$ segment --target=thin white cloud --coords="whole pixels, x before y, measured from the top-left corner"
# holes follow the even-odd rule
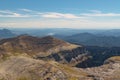
[[[39,15],[44,14],[39,11],[36,11],[28,9],[18,9],[21,11],[29,15],[31,15],[31,17],[37,16],[41,16]]]
[[[85,13],[80,15],[84,16],[88,17],[86,16],[93,17],[120,17],[120,14],[114,13]]]
[[[90,12],[95,13],[102,13],[102,11],[98,10],[89,10]]]
[[[0,17],[36,17],[34,16],[45,18],[56,18],[60,19],[58,18],[62,19],[60,18],[65,19],[76,19],[90,17],[120,17],[120,13],[103,13],[102,11],[96,10],[90,10],[90,12],[88,13],[80,13],[79,15],[77,14],[78,15],[70,13],[65,13],[51,12],[44,12],[36,11],[28,9],[20,9],[16,11],[4,10],[0,10]]]
[[[78,16],[74,14],[68,13],[64,13],[50,12],[43,12],[35,11],[27,9],[18,9],[21,10],[16,12],[5,10],[0,10],[0,17],[36,17],[34,16],[45,18],[57,18],[70,19],[83,18],[80,16]],[[19,12],[19,13],[18,14],[18,12]]]
[[[30,17],[28,15],[24,15],[16,12],[14,12],[7,10],[0,10],[0,17]]]
[[[14,13],[10,15],[4,15],[0,14],[0,17],[9,17],[18,18],[22,17],[21,18],[25,17],[29,17],[29,15],[23,15],[16,13]]]
[[[33,12],[33,10],[27,9],[18,9],[25,12]]]
[[[61,18],[72,19],[81,18],[83,17],[77,16],[73,14],[65,13],[67,14],[53,12],[49,12],[51,13],[45,13],[41,15],[42,17],[47,18]]]
[[[79,15],[83,16],[87,16],[86,17],[88,16],[91,17],[120,17],[120,13],[103,13],[102,11],[96,10],[90,10],[90,13],[83,13]]]

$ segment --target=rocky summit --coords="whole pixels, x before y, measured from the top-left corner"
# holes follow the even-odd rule
[[[37,56],[35,55],[45,56],[56,52],[56,53],[61,51],[74,49],[75,48],[80,47],[77,45],[71,44],[61,40],[55,38],[51,36],[48,36],[40,38],[27,35],[22,35],[17,37],[6,39],[2,39],[0,42],[0,49],[1,53],[10,53],[8,54],[12,53],[10,54],[17,53],[21,53],[19,54],[25,53],[31,56]]]

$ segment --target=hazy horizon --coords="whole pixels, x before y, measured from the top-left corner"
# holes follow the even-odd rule
[[[40,29],[38,30],[45,29],[62,29],[75,30],[120,30],[120,28],[117,29],[113,28],[107,28],[109,29],[105,28],[106,29],[102,28],[92,28],[94,29],[90,28],[82,28],[84,29],[78,28],[38,28],[30,27],[32,28],[26,27],[1,27],[0,25],[0,29],[11,29],[9,30],[14,29],[31,29],[36,30]]]

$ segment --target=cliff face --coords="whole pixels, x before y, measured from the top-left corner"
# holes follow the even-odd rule
[[[67,64],[71,66],[73,66],[82,67],[82,66],[76,66],[79,64],[83,62],[92,58],[89,54],[85,49],[84,47],[79,47],[74,49],[62,51],[55,53],[49,55],[44,57],[37,56],[36,59],[48,60],[52,60],[56,61],[60,63]],[[85,67],[89,67],[87,65],[83,65],[84,68]]]

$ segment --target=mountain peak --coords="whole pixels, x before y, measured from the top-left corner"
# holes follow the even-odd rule
[[[42,37],[42,39],[51,40],[58,40],[58,39],[52,36],[44,36],[46,37]]]
[[[60,39],[56,38],[52,36],[45,36],[47,37],[43,37],[42,36],[41,41],[45,41],[50,43],[59,44],[68,44],[68,43]]]
[[[22,52],[30,54],[49,54],[61,51],[62,50],[66,50],[75,48],[79,47],[77,45],[71,44],[62,40],[55,38],[51,36],[42,37],[42,38],[31,36],[24,34],[26,35],[21,35],[17,37],[5,39],[1,40],[0,44],[0,48],[1,48],[6,51],[13,52],[18,52],[16,53]]]
[[[55,38],[55,37],[48,35],[50,36],[46,36],[43,38],[51,38],[51,39]]]
[[[35,37],[27,34],[23,34],[16,37],[20,39],[23,38],[31,38],[29,37],[35,38]]]
[[[17,36],[12,32],[10,31],[12,30],[6,29],[0,29],[0,38],[7,38]]]
[[[18,36],[18,37],[27,36],[31,36],[27,34],[23,34]]]

